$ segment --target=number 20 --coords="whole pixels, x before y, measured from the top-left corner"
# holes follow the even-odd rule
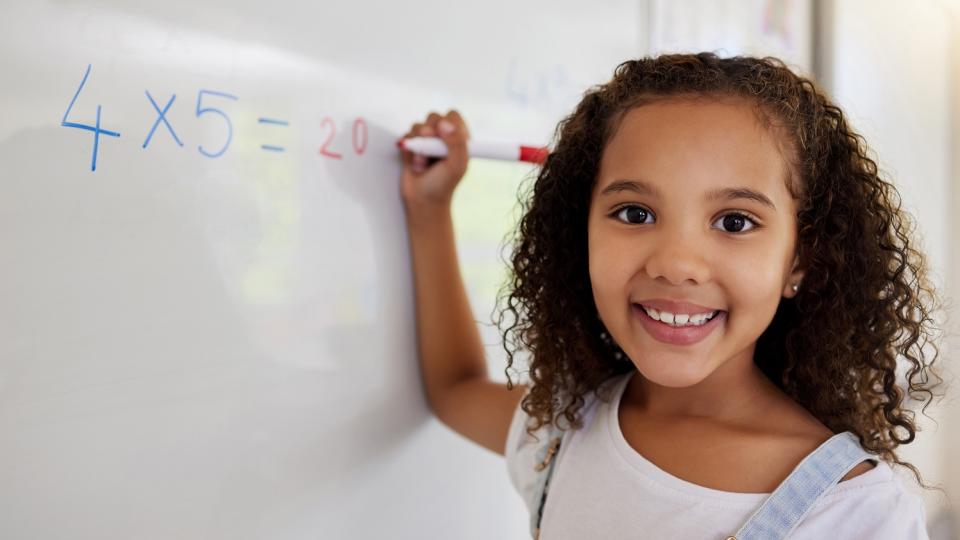
[[[354,152],[358,155],[362,155],[366,150],[368,143],[368,130],[366,122],[363,118],[357,117],[354,121],[352,127],[352,145]],[[320,128],[330,127],[329,135],[327,136],[319,150],[319,154],[336,159],[342,159],[342,154],[332,151],[329,147],[334,138],[336,131],[335,123],[331,117],[324,117]]]

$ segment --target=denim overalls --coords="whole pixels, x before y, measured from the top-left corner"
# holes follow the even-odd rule
[[[794,530],[820,496],[858,464],[866,459],[877,460],[876,456],[868,453],[860,446],[857,436],[849,430],[835,435],[803,459],[791,473],[761,505],[740,529],[725,540],[767,540],[784,539]],[[538,450],[535,470],[541,473],[536,483],[530,507],[538,510],[531,513],[530,527],[532,538],[539,539],[541,519],[551,476],[562,438],[561,431],[551,424],[546,444]]]

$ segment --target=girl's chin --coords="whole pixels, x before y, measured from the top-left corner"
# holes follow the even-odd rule
[[[659,386],[673,388],[687,388],[699,384],[708,378],[723,364],[712,351],[703,350],[693,351],[663,344],[646,337],[643,343],[634,342],[636,349],[628,355],[625,350],[622,360],[631,362],[640,374],[647,380]]]
[[[670,359],[664,358],[655,365],[645,365],[641,362],[638,370],[647,381],[658,386],[677,389],[693,387],[708,378],[714,369],[708,369],[707,364],[689,362],[689,359]]]

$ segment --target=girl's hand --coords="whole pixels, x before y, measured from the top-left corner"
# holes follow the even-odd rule
[[[446,158],[429,158],[403,149],[403,169],[401,183],[401,192],[404,202],[408,209],[424,207],[436,207],[449,206],[454,190],[465,173],[468,161],[467,144],[469,132],[465,123],[457,111],[451,110],[443,116],[431,111],[423,123],[414,123],[404,139],[416,136],[440,137],[447,146],[448,154]]]

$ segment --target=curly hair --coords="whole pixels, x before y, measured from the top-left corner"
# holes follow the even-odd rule
[[[737,97],[753,104],[769,129],[775,123],[790,173],[787,188],[797,201],[798,254],[805,285],[792,301],[781,301],[773,319],[756,343],[754,362],[770,380],[835,433],[849,430],[857,435],[864,449],[886,461],[908,467],[922,486],[919,470],[898,458],[895,448],[914,441],[917,430],[913,412],[904,403],[904,390],[913,401],[927,396],[924,412],[942,378],[932,366],[939,354],[932,313],[941,307],[937,292],[928,280],[926,258],[911,245],[913,221],[901,208],[898,190],[881,177],[862,136],[853,131],[841,111],[812,80],[797,75],[776,58],[722,57],[707,53],[647,57],[620,63],[609,82],[589,88],[575,109],[559,123],[553,137],[553,148],[536,176],[532,191],[521,195],[522,215],[518,228],[507,237],[512,246],[509,277],[497,295],[498,324],[509,361],[505,370],[510,388],[515,354],[528,350],[530,388],[520,405],[535,421],[528,434],[551,422],[559,426],[561,414],[574,430],[583,427],[577,411],[585,404],[584,394],[597,389],[609,378],[635,369],[609,337],[596,312],[588,268],[588,211],[603,149],[626,111],[653,101],[691,97]],[[898,356],[909,368],[904,375],[905,388],[898,384]],[[925,356],[923,347],[930,343],[933,353]]]

